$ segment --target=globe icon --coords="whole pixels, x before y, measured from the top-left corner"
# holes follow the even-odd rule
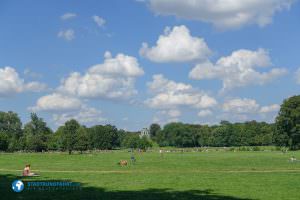
[[[15,180],[12,184],[12,188],[14,192],[19,192],[23,191],[24,187],[24,186],[23,182],[19,180]]]

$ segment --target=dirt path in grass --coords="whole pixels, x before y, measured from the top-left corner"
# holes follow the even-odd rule
[[[35,172],[44,173],[89,173],[110,174],[122,174],[139,173],[143,174],[168,173],[290,173],[300,173],[300,169],[285,169],[265,170],[248,169],[246,170],[185,170],[184,172],[180,170],[150,170],[146,171],[142,170],[79,170],[34,170]],[[22,170],[10,169],[0,169],[0,172],[22,172]]]

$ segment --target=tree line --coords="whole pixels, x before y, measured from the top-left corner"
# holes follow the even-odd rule
[[[43,119],[38,117],[36,113],[31,113],[31,120],[23,126],[18,114],[13,112],[0,112],[0,151],[33,151],[37,152],[48,151],[65,151],[71,154],[72,151],[101,150],[107,150],[123,148],[133,148],[146,149],[156,144],[160,146],[189,147],[209,147],[250,146],[266,146],[271,145],[284,146],[294,150],[300,149],[300,96],[294,96],[284,101],[274,123],[251,121],[240,123],[231,123],[228,121],[223,121],[218,125],[212,125],[214,126],[178,123],[170,123],[162,127],[158,124],[153,124],[149,127],[150,133],[150,138],[146,137],[139,138],[139,132],[130,132],[117,128],[112,125],[97,125],[90,127],[82,125],[72,118],[54,132]]]
[[[31,113],[31,121],[24,125],[23,127],[20,119],[16,113],[10,111],[8,112],[0,112],[0,151],[7,151],[11,152],[16,151],[32,151],[36,152],[49,151],[67,151],[70,155],[74,150],[82,152],[88,150],[108,150],[120,148],[136,148],[145,149],[152,146],[151,142],[147,137],[140,138],[138,133],[127,132],[123,130],[118,130],[115,126],[109,125],[96,125],[91,127],[87,127],[79,124],[76,120],[72,119],[66,122],[54,132],[49,128],[44,120],[38,117],[36,113]]]
[[[158,131],[154,132],[154,137],[157,142],[160,146],[192,147],[206,147],[210,146],[217,147],[244,146],[266,146],[275,144],[274,137],[275,128],[274,124],[269,124],[264,122],[260,122],[252,121],[241,123],[231,123],[227,121],[223,121],[218,125],[211,126],[205,125],[195,125],[179,123],[172,123],[165,125],[163,129]],[[152,127],[158,127],[157,125],[153,124]]]

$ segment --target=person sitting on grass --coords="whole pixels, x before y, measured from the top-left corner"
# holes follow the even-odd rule
[[[23,176],[38,176],[38,174],[34,173],[33,174],[30,170],[30,164],[27,164],[24,169],[23,172]]]

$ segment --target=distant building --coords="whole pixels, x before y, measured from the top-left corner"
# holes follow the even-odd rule
[[[140,136],[139,134],[140,138],[141,138],[145,136],[148,138],[150,138],[150,132],[148,128],[143,128],[140,132]]]

